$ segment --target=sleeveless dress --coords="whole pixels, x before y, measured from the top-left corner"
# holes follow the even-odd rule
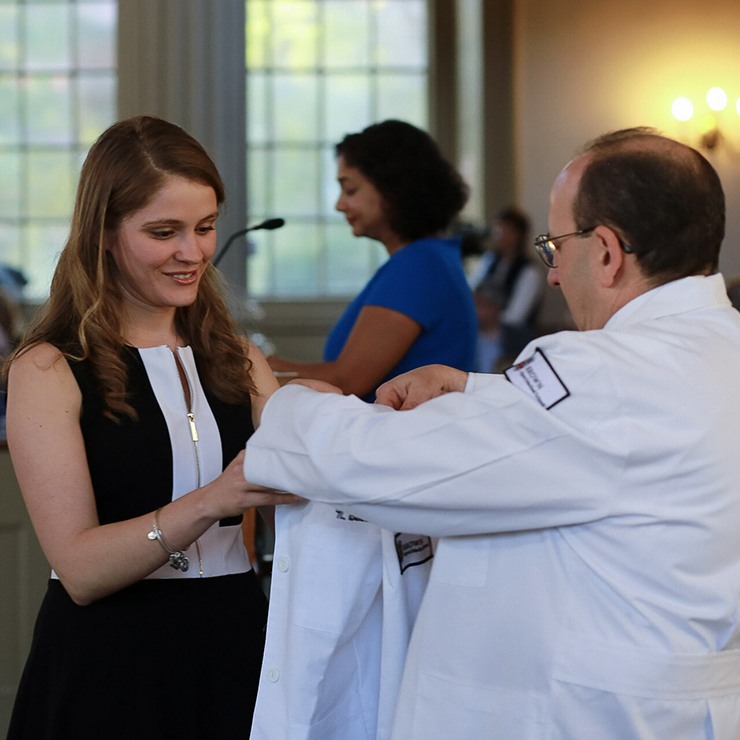
[[[240,517],[215,523],[185,552],[191,565],[185,573],[165,565],[140,582],[84,607],[74,604],[53,572],[37,620],[32,645],[16,699],[7,740],[42,740],[142,740],[172,738],[180,740],[244,740],[249,734],[263,649],[267,604],[243,547]],[[179,348],[177,355],[189,384],[192,408],[188,410],[175,356],[167,347],[140,349],[122,348],[129,375],[129,397],[139,419],[114,422],[103,415],[103,405],[88,363],[69,363],[82,392],[81,424],[101,525],[146,514],[218,476],[241,449],[253,431],[249,406],[227,405],[203,390],[198,377],[196,359],[189,348]]]

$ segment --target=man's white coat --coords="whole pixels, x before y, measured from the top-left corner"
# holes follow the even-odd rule
[[[523,360],[538,347],[553,373],[542,377],[558,401],[547,410],[529,393],[500,376],[470,375],[465,394],[451,393],[404,413],[363,404],[359,401],[294,386],[281,389],[268,401],[259,430],[247,444],[246,478],[340,506],[385,528],[425,532],[441,539],[408,653],[393,734],[394,740],[513,740],[695,740],[702,738],[736,740],[740,735],[740,317],[729,305],[722,276],[684,278],[642,294],[614,314],[602,330],[560,333],[537,340],[520,355]]]

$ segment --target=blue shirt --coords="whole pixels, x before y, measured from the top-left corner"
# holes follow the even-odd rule
[[[472,295],[463,270],[459,238],[426,238],[411,243],[395,252],[376,272],[364,288],[348,306],[328,336],[324,350],[324,361],[336,360],[343,348],[362,308],[366,306],[381,306],[406,315],[423,327],[420,334],[401,360],[382,381],[426,364],[441,363],[466,371],[473,370],[477,337],[477,320]],[[373,392],[366,400],[374,400]]]

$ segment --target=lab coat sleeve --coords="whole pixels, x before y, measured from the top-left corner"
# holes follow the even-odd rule
[[[423,532],[432,536],[472,535],[583,523],[607,516],[613,499],[611,481],[619,481],[623,461],[613,420],[612,394],[579,392],[580,400],[566,399],[588,422],[581,428],[564,416],[546,410],[500,375],[470,375],[465,393],[450,393],[422,404],[414,410],[401,412],[365,403],[356,398],[315,392],[298,385],[282,387],[267,403],[259,429],[248,442],[244,468],[246,479],[296,493],[309,499],[351,506],[353,513],[392,531]]]

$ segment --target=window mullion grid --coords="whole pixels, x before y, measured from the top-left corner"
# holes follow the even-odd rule
[[[326,114],[328,77],[325,55],[327,46],[326,41],[326,6],[323,0],[318,1],[318,32],[316,36],[317,47],[315,57],[319,63],[317,71],[319,100],[316,108],[317,122],[317,137],[314,145],[315,155],[318,159],[317,171],[319,180],[316,184],[316,191],[318,198],[317,222],[314,226],[320,224],[320,243],[315,275],[316,282],[314,290],[317,295],[328,295],[328,244],[326,222],[327,217],[324,211],[323,194],[324,170],[326,159],[323,155],[324,147],[331,144],[325,143],[322,132],[326,131],[327,118]]]
[[[30,199],[30,160],[28,98],[28,84],[30,76],[26,69],[28,50],[28,9],[25,4],[20,7],[17,30],[18,56],[19,67],[17,71],[17,77],[19,84],[18,106],[18,127],[19,137],[18,146],[21,183],[19,197],[19,210],[17,216],[17,222],[20,238],[20,246],[21,266],[26,264],[30,256],[30,236],[29,221]]]
[[[274,177],[277,147],[275,139],[275,95],[274,90],[276,67],[274,37],[272,33],[268,33],[266,42],[267,48],[266,58],[267,64],[264,70],[265,77],[264,92],[265,96],[264,107],[268,120],[267,133],[265,140],[265,186],[266,190],[264,201],[267,214],[273,213],[275,204],[274,197],[275,177]],[[273,295],[277,294],[278,282],[278,272],[277,268],[278,256],[278,250],[272,248],[267,250],[268,264],[268,271],[270,290]],[[268,25],[270,29],[275,27],[275,9],[269,2],[266,7],[269,15]]]
[[[69,81],[70,94],[72,99],[71,120],[72,139],[68,147],[68,156],[70,164],[69,173],[71,188],[70,192],[74,192],[74,187],[78,178],[78,168],[76,164],[82,152],[82,144],[80,112],[82,107],[80,77],[81,64],[80,57],[79,35],[80,17],[78,5],[78,0],[71,0],[68,6],[68,11],[70,15],[69,26],[71,47],[74,58],[71,68],[67,70]]]
[[[370,95],[370,109],[372,121],[377,121],[379,117],[379,81],[378,71],[380,63],[379,56],[379,38],[377,14],[373,9],[371,0],[366,0],[367,11],[369,15],[368,20],[370,51],[371,55],[368,73],[368,80]],[[377,269],[379,263],[376,250],[368,248],[367,254],[369,275]]]

